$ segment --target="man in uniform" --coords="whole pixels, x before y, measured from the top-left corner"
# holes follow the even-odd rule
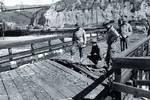
[[[83,49],[86,45],[86,43],[87,39],[85,30],[82,28],[77,24],[75,26],[77,27],[75,33],[73,33],[73,35],[72,39],[73,45],[71,49],[71,61],[75,60],[74,59],[74,55],[76,52],[78,48],[79,50],[80,62],[82,62],[83,58]]]
[[[111,59],[114,55],[116,51],[116,42],[118,37],[121,37],[114,27],[110,24],[114,22],[112,21],[107,20],[107,21],[104,22],[103,25],[107,30],[107,45],[108,45],[106,58],[105,59],[107,65],[109,66],[111,61]]]
[[[127,16],[124,16],[123,20],[123,24],[121,26],[121,34],[122,38],[120,40],[121,47],[121,51],[122,51],[128,48],[129,47],[130,35],[131,35],[133,30],[132,31],[132,26],[128,23],[127,18]]]

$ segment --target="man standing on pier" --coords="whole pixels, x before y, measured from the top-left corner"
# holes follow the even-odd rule
[[[116,51],[116,42],[118,37],[121,37],[114,27],[111,25],[114,21],[108,21],[108,20],[104,22],[103,25],[107,30],[107,45],[108,45],[106,58],[105,59],[106,63],[108,66],[109,67],[111,60],[111,59],[114,55],[114,54]]]
[[[120,41],[121,47],[121,51],[122,51],[129,48],[129,42],[130,36],[132,33],[132,26],[128,23],[127,18],[127,16],[124,16],[123,19],[123,24],[121,26],[121,32],[120,32],[122,37]]]
[[[73,32],[73,36],[72,39],[73,45],[71,49],[71,61],[75,60],[74,59],[74,55],[76,52],[78,48],[79,50],[80,62],[84,61],[83,60],[83,49],[86,45],[86,43],[87,39],[85,30],[82,28],[77,24],[74,26],[76,26],[76,30],[74,34]]]

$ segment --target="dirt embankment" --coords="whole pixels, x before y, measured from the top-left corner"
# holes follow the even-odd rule
[[[130,20],[136,20],[147,19],[147,15],[148,17],[150,14],[149,10],[150,10],[150,4],[149,0],[145,1],[141,0],[126,0],[126,1],[123,5],[116,0],[62,0],[54,4],[47,10],[42,10],[36,13],[31,22],[31,24],[36,25],[41,25],[49,27],[57,27],[61,28],[66,27],[70,27],[75,24],[78,23],[84,26],[92,26],[96,24],[100,24],[104,22],[104,21],[108,19],[112,19],[116,21],[120,16],[121,15],[127,15]]]

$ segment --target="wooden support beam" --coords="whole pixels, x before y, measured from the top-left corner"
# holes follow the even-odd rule
[[[149,67],[150,63],[150,57],[120,57],[118,58],[113,58],[113,62],[112,65],[114,69],[119,69],[123,68],[132,69],[139,69],[146,70],[150,70],[150,65]]]
[[[149,86],[150,85],[150,81],[148,80],[135,80],[135,84],[138,85],[142,85]]]
[[[112,89],[115,91],[124,92],[125,93],[132,94],[136,96],[138,96],[145,97],[150,99],[150,91],[145,90],[138,88],[137,88],[123,84],[115,82],[112,82]]]
[[[115,72],[115,82],[119,82],[120,84],[121,78],[121,69],[116,69]],[[114,90],[115,98],[117,100],[121,100],[121,92],[115,91]]]
[[[149,81],[150,79],[150,71],[148,71],[149,73]],[[149,91],[150,89],[150,84],[149,86]]]
[[[139,80],[142,80],[143,76],[143,70],[139,70],[138,73],[139,71]],[[139,87],[140,88],[142,88],[141,84]]]

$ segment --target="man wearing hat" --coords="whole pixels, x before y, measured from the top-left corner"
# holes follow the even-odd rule
[[[129,38],[132,33],[132,26],[128,23],[127,18],[127,16],[124,16],[123,19],[123,24],[121,26],[121,35],[122,37],[120,41],[121,47],[121,51],[122,51],[128,48],[129,46]]]
[[[122,37],[121,36],[111,24],[114,22],[112,21],[108,21],[107,19],[107,21],[103,23],[103,25],[107,30],[107,45],[108,45],[106,58],[105,59],[108,66],[110,65],[111,59],[113,56],[116,50],[116,43],[114,42],[116,42],[118,37]]]
[[[74,55],[76,52],[78,48],[79,50],[80,62],[82,62],[83,58],[83,49],[86,45],[86,43],[87,39],[85,30],[82,28],[77,24],[75,25],[76,27],[75,33],[73,33],[73,35],[72,39],[73,45],[71,49],[71,61],[75,60],[74,59]]]
[[[99,44],[98,46],[97,39],[93,38],[95,39],[92,39],[92,48],[90,54],[88,56],[89,59],[95,64],[97,68],[100,68],[105,66],[104,63],[104,54],[103,50]]]

